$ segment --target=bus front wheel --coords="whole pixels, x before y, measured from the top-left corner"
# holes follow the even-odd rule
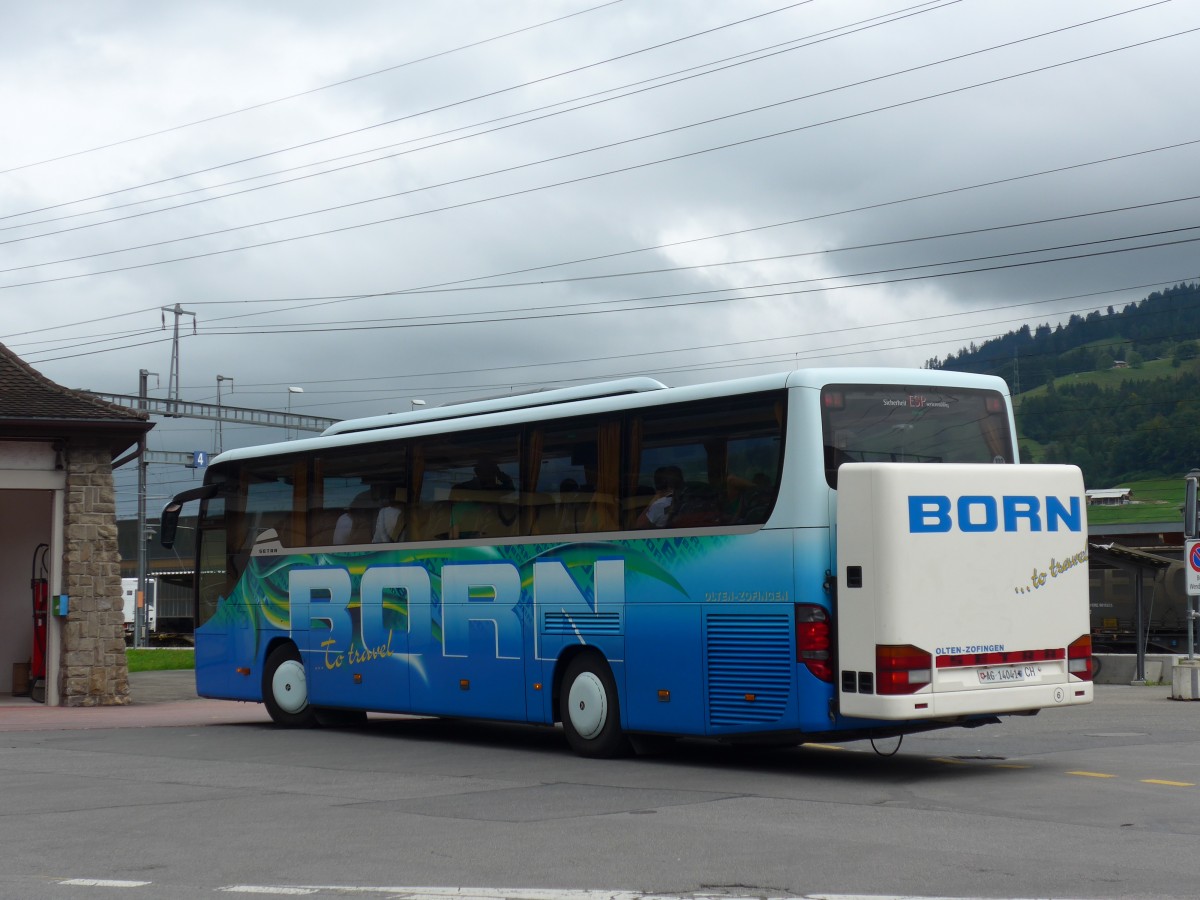
[[[271,651],[266,660],[263,672],[263,700],[269,714],[274,722],[285,727],[310,727],[316,724],[315,710],[308,702],[306,676],[299,652],[293,644],[281,644]]]
[[[594,758],[611,758],[626,755],[630,749],[630,745],[620,726],[620,712],[615,682],[610,669],[603,659],[594,654],[589,653],[578,656],[567,666],[560,693],[560,715],[569,746],[578,754]]]

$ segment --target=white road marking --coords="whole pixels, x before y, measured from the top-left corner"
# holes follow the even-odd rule
[[[437,887],[367,885],[233,885],[217,889],[226,892],[285,895],[303,895],[328,892],[345,896],[386,894],[395,900],[984,900],[984,898],[885,894],[881,895],[823,894],[793,895],[769,897],[733,896],[727,894],[699,892],[685,895],[668,895],[630,891],[588,890],[568,890],[521,888]]]
[[[153,882],[145,881],[73,878],[58,882],[61,885],[76,886],[88,886],[122,888],[141,887],[150,885]]]
[[[396,900],[803,900],[795,897],[762,898],[754,897],[734,897],[723,894],[694,894],[683,897],[631,891],[504,888],[444,887],[367,885],[320,885],[272,886],[236,885],[219,888],[220,891],[254,893],[309,893],[328,892],[346,895],[361,894],[386,894]]]
[[[795,900],[983,900],[983,898],[910,895],[887,894],[883,895],[854,895],[832,894],[819,894],[815,895],[806,895],[802,898],[795,898]],[[1011,898],[1011,900],[1021,900],[1021,898]]]

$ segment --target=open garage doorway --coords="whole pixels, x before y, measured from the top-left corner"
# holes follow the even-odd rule
[[[11,694],[27,695],[31,692],[29,664],[35,663],[34,638],[34,579],[45,580],[48,594],[57,576],[55,569],[61,556],[61,545],[55,534],[56,491],[12,488],[0,486],[0,695]],[[47,613],[41,616],[47,632],[54,627]],[[41,659],[48,662],[49,654],[43,652]]]

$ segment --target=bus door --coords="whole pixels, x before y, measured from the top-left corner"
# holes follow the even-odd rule
[[[450,558],[442,566],[433,604],[425,610],[411,609],[412,629],[410,633],[412,712],[465,716],[522,721],[526,719],[524,611],[520,572],[515,564],[504,560],[457,562]]]
[[[428,610],[412,610],[409,651],[413,654],[411,686],[413,712],[525,721],[526,717],[524,640],[526,609],[522,601],[522,578],[516,558],[505,547],[520,531],[520,432],[512,428],[474,435],[468,441],[454,435],[435,437],[413,449],[413,493],[415,508],[410,509],[411,540],[454,541],[434,551],[418,551],[431,581]]]

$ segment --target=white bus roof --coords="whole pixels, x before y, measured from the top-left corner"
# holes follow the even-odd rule
[[[847,367],[802,369],[783,373],[670,388],[651,378],[634,378],[504,397],[396,414],[348,420],[334,425],[316,437],[230,450],[213,459],[211,464],[246,459],[314,451],[401,438],[411,438],[476,428],[487,428],[578,416],[788,388],[819,389],[828,384],[880,384],[919,385],[996,390],[1008,396],[1006,382],[994,376],[910,368]]]
[[[647,377],[636,377],[627,379],[559,389],[555,389],[467,402],[403,413],[347,420],[332,425],[323,432],[323,436],[365,431],[424,422],[468,417],[511,410],[531,408],[605,397],[619,396],[647,391],[667,389],[666,385]]]

